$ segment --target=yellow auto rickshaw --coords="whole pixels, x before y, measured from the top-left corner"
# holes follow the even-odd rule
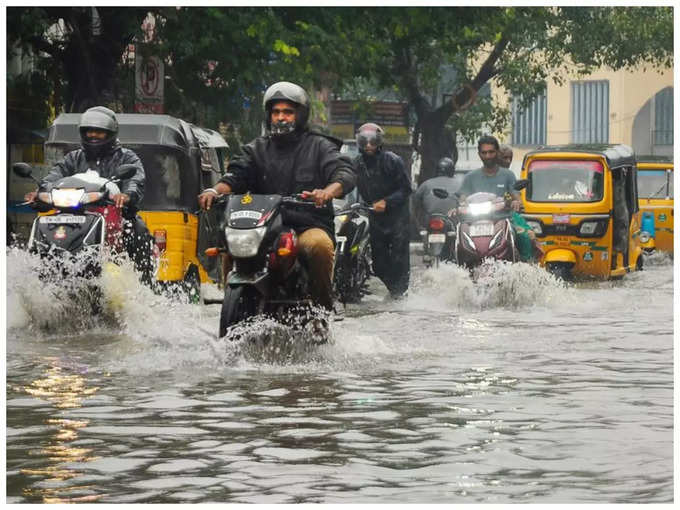
[[[671,157],[657,156],[639,156],[637,160],[639,205],[641,212],[641,244],[643,249],[650,252],[656,250],[673,253],[674,221],[673,174],[674,167]]]
[[[218,282],[220,278],[220,270],[214,262],[197,249],[199,241],[198,194],[207,187],[212,187],[224,172],[224,160],[228,146],[225,140],[215,131],[199,127],[168,115],[148,114],[124,114],[117,114],[119,125],[119,139],[123,146],[133,150],[142,160],[146,175],[145,194],[138,211],[154,240],[157,257],[157,288],[162,289],[178,283],[195,299],[200,299],[200,284],[210,280]],[[45,146],[47,163],[53,163],[62,158],[66,152],[78,148],[80,144],[78,128],[80,114],[60,114],[50,128]]]
[[[640,242],[640,216],[638,202],[635,154],[627,145],[567,145],[563,146],[546,146],[525,154],[520,177],[529,181],[522,194],[523,215],[535,233],[545,254],[541,263],[551,272],[564,279],[591,277],[602,279],[621,277],[628,272],[642,269],[642,260]]]

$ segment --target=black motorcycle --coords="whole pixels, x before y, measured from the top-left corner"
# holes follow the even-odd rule
[[[39,215],[33,222],[27,246],[29,251],[50,262],[40,274],[41,278],[63,278],[71,276],[90,278],[99,276],[106,264],[124,250],[123,237],[124,221],[120,211],[111,201],[111,197],[120,192],[118,184],[136,173],[136,165],[121,165],[111,179],[100,177],[96,171],[89,171],[62,178],[50,185],[48,189],[40,187],[40,182],[33,177],[31,167],[25,163],[15,163],[12,168],[15,174],[23,178],[33,179],[39,186],[37,197],[32,206],[40,212],[54,210],[54,214]]]
[[[249,194],[228,194],[223,221],[223,246],[207,250],[208,254],[214,255],[219,252],[226,252],[232,260],[233,266],[226,279],[225,290],[220,317],[219,336],[224,337],[230,327],[249,318],[261,315],[269,316],[284,324],[296,325],[295,320],[304,316],[311,317],[309,311],[312,305],[308,272],[298,253],[298,239],[294,230],[284,225],[282,215],[285,208],[301,208],[316,207],[314,203],[303,199],[301,195],[290,196]]]
[[[345,303],[358,303],[364,295],[368,293],[367,282],[371,274],[371,259],[369,237],[369,221],[366,214],[371,208],[356,202],[347,208],[345,201],[334,200],[336,245],[334,275],[334,290],[340,302]]]
[[[455,262],[455,251],[454,249],[457,223],[445,214],[441,213],[433,213],[426,216],[424,220],[426,224],[419,232],[421,236],[423,248],[423,263],[426,268],[434,267],[438,267],[440,262]],[[449,199],[449,192],[442,188],[433,188],[432,193],[438,198],[444,200]]]

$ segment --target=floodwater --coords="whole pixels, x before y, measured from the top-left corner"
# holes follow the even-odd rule
[[[399,302],[384,301],[385,290],[376,279],[370,283],[374,293],[348,308],[345,321],[333,323],[329,345],[311,347],[300,338],[265,321],[251,325],[241,343],[216,339],[220,305],[192,305],[152,294],[124,270],[116,280],[100,282],[105,308],[94,315],[88,297],[39,283],[33,275],[36,261],[13,249],[7,251],[6,442],[7,503],[71,502],[140,503],[668,503],[673,502],[673,262],[661,255],[648,259],[645,270],[618,281],[563,285],[533,266],[497,264],[495,272],[473,284],[465,271],[449,265],[430,270],[414,266],[409,298]],[[280,350],[246,351],[247,339],[268,335]],[[288,335],[295,348],[277,342]]]

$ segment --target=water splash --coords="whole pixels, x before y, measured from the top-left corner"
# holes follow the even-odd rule
[[[260,363],[271,363],[283,365],[312,361],[321,359],[317,348],[322,345],[332,344],[334,339],[333,334],[333,317],[324,309],[313,307],[309,310],[288,312],[275,319],[264,316],[250,318],[229,328],[225,336],[212,342],[212,348],[224,364],[233,365],[242,360]]]
[[[473,274],[463,267],[453,264],[447,264],[425,270],[414,283],[409,302],[422,305],[427,304],[423,301],[435,299],[437,308],[454,309],[465,311],[477,311],[493,308],[521,309],[537,305],[549,306],[557,301],[563,302],[571,293],[564,283],[540,267],[525,263],[511,263],[504,261],[489,261],[474,270]]]

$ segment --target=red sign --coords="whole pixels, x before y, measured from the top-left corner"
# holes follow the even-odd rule
[[[136,61],[135,111],[139,113],[163,113],[164,86],[164,66],[162,60],[158,57],[153,56],[149,57],[143,57],[139,56]]]

